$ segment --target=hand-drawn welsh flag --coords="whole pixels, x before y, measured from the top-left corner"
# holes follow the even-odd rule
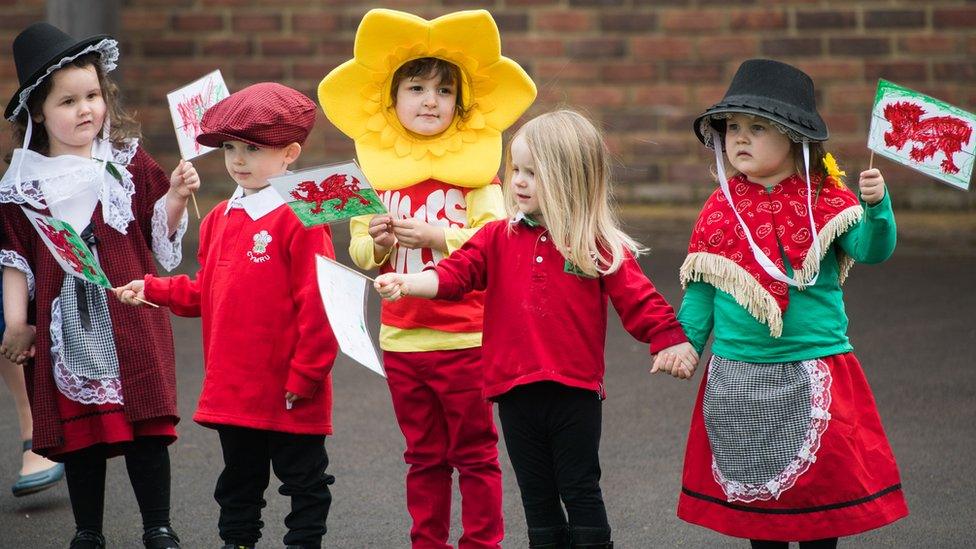
[[[868,147],[879,154],[963,190],[968,190],[976,153],[976,115],[939,100],[882,79],[879,84],[872,113]]]
[[[205,112],[213,105],[230,94],[219,70],[215,70],[199,79],[168,94],[167,98],[177,137],[182,159],[190,160],[213,150],[196,142],[196,138],[201,132],[200,123]]]
[[[272,178],[268,180],[306,227],[331,223],[362,215],[386,213],[386,209],[376,193],[370,185],[354,160],[342,163],[320,166]]]
[[[65,272],[81,279],[106,288],[113,288],[92,253],[68,222],[44,215],[22,207],[25,214],[46,245]]]

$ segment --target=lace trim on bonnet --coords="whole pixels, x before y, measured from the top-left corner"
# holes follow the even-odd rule
[[[710,130],[713,121],[718,120],[730,119],[735,113],[724,112],[726,113],[717,113],[703,118],[700,123],[700,132],[704,139],[705,146],[709,148],[713,148],[712,138]],[[785,135],[793,142],[798,143],[802,143],[804,139],[800,134],[770,119],[763,118],[780,132]],[[752,115],[761,118],[759,115]]]

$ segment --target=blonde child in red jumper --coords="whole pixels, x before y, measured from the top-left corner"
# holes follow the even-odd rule
[[[179,316],[202,317],[206,373],[194,421],[218,430],[225,466],[216,484],[215,497],[220,506],[219,533],[228,548],[253,547],[260,537],[263,494],[269,482],[269,464],[282,482],[281,494],[291,496],[291,511],[286,517],[284,543],[291,548],[320,548],[331,500],[324,437],[331,433],[332,390],[330,373],[338,345],[328,323],[318,290],[314,264],[316,254],[335,257],[328,227],[304,228],[266,179],[283,174],[296,159],[314,123],[316,106],[310,99],[290,88],[274,83],[260,83],[237,92],[208,109],[202,120],[203,133],[196,139],[203,145],[223,148],[227,170],[238,186],[233,196],[210,212],[201,223],[199,258],[200,270],[195,278],[180,276],[162,278],[149,275],[115,291],[122,301],[137,306],[136,297],[166,306]]]
[[[509,218],[487,224],[460,249],[430,270],[415,274],[383,273],[375,282],[381,296],[392,301],[404,296],[457,300],[470,291],[486,291],[483,352],[484,396],[498,402],[505,442],[519,483],[531,547],[613,547],[600,487],[599,450],[604,369],[604,352],[608,298],[613,304],[627,330],[657,355],[651,372],[665,370],[679,377],[690,377],[698,357],[688,342],[672,309],[641,270],[634,256],[641,247],[621,230],[611,210],[607,158],[603,138],[588,120],[573,111],[558,111],[539,116],[525,124],[512,139],[506,163],[506,206]]]

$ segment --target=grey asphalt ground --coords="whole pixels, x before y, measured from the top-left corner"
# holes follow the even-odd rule
[[[842,540],[843,547],[972,547],[976,522],[976,484],[971,457],[976,454],[976,370],[973,366],[976,255],[949,242],[906,234],[893,258],[881,266],[856,266],[846,286],[851,338],[869,379],[900,467],[911,516],[877,531]],[[604,403],[604,434],[602,444],[603,488],[617,547],[748,547],[747,543],[684,523],[675,516],[686,434],[699,377],[688,383],[650,374],[646,348],[629,337],[612,315],[606,352],[608,400]],[[327,547],[408,547],[409,520],[404,505],[402,439],[395,422],[385,380],[341,356],[334,368],[336,434],[327,440],[331,473],[337,477],[326,543]],[[190,421],[202,378],[199,321],[174,318],[181,413],[180,438],[171,449],[173,522],[188,548],[219,547],[212,489],[222,463],[216,434]],[[15,500],[7,489],[19,469],[19,441],[12,402],[5,391],[0,390],[0,547],[65,548],[74,527],[65,484],[43,493]],[[681,296],[676,273],[691,222],[667,223],[639,218],[629,229],[656,249],[641,262],[661,292],[677,306]],[[111,460],[106,491],[105,531],[110,547],[140,547],[140,517],[121,459]],[[525,526],[513,473],[503,447],[499,449],[504,477],[505,547],[526,547]],[[272,480],[264,516],[266,524],[261,547],[281,547],[287,501],[276,492],[277,482]],[[183,270],[193,270],[194,243],[187,242]],[[341,259],[346,261],[344,228],[335,236]],[[375,329],[378,301],[371,297],[369,311]],[[458,537],[459,522],[456,505],[452,540]]]

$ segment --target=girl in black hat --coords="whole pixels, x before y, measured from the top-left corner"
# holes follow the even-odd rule
[[[750,539],[754,547],[786,548],[789,541],[800,541],[801,547],[836,547],[837,538],[877,528],[908,515],[896,465],[867,382],[848,338],[841,286],[853,262],[879,263],[891,256],[896,240],[894,217],[881,173],[875,168],[859,174],[859,197],[843,184],[835,160],[822,148],[829,132],[816,109],[812,79],[794,67],[771,60],[749,60],[739,68],[725,97],[698,117],[693,128],[701,141],[715,151],[718,190],[708,199],[695,226],[680,276],[686,292],[678,318],[700,354],[711,333],[713,356],[704,374],[689,433],[678,513],[681,518],[728,535]]]
[[[175,440],[176,407],[173,341],[167,313],[159,310],[133,310],[106,298],[105,289],[64,273],[21,209],[33,209],[68,222],[92,250],[109,279],[118,283],[155,270],[153,256],[169,270],[181,261],[180,239],[186,227],[186,203],[191,191],[200,185],[193,166],[184,162],[168,177],[138,143],[138,126],[119,106],[116,87],[106,76],[116,65],[119,44],[109,36],[97,36],[78,41],[47,23],[37,23],[20,32],[12,46],[21,85],[4,110],[23,146],[13,152],[9,168],[0,181],[0,264],[3,268],[4,316],[7,324],[0,351],[8,358],[25,364],[33,415],[33,448],[39,453],[64,464],[76,527],[71,549],[104,548],[102,530],[106,458],[122,454],[144,521],[144,545],[154,549],[179,547],[179,540],[170,526],[170,466],[167,446]]]

